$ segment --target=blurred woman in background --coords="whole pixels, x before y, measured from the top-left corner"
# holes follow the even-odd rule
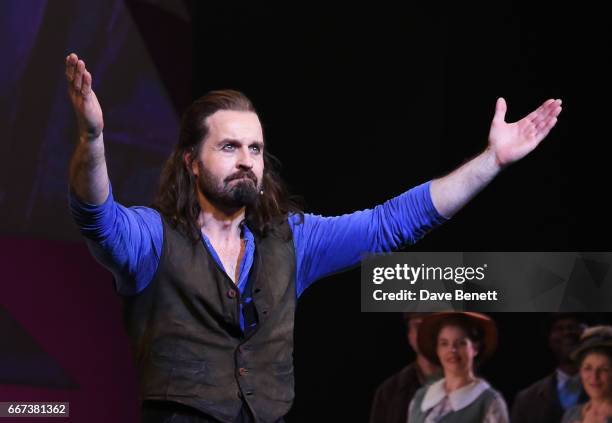
[[[492,355],[497,345],[497,331],[494,323],[487,315],[465,312],[444,312],[430,315],[424,319],[419,329],[418,340],[419,349],[430,361],[441,365],[444,373],[444,378],[419,390],[410,405],[408,422],[413,423],[432,423],[442,421],[446,423],[507,423],[509,419],[506,404],[502,396],[483,379],[476,377],[474,373],[475,363],[479,363]]]
[[[589,399],[586,403],[578,405],[566,411],[563,418],[562,423],[612,423],[612,326],[595,326],[585,330],[581,338],[581,342],[573,354],[574,359],[579,363],[580,375],[583,387]]]

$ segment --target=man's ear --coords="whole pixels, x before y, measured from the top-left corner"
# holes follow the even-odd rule
[[[184,153],[183,158],[184,164],[187,170],[191,170],[192,173],[196,176],[198,176],[198,171],[197,160],[193,160],[192,157],[192,153],[188,151]]]

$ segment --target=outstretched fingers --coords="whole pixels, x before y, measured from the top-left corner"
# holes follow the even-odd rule
[[[555,125],[557,121],[557,117],[549,117],[551,118],[541,123],[536,129],[536,135],[535,135],[537,139],[542,139],[546,137],[550,131]]]
[[[550,125],[551,122],[556,123],[556,119],[562,110],[561,105],[561,100],[556,100],[550,104],[546,110],[545,115],[544,113],[535,120],[534,119],[534,123],[539,131],[540,130],[545,127]]]
[[[535,130],[532,136],[534,140],[538,143],[542,141],[546,137],[557,122],[557,117],[561,111],[560,108],[556,108],[550,111],[550,113],[535,126]]]
[[[535,123],[536,124],[541,118],[547,114],[548,107],[551,105],[554,100],[550,99],[546,101],[536,109],[526,116],[526,121]]]
[[[550,116],[557,116],[560,112],[561,100],[550,99],[545,102],[537,109],[533,112],[527,116],[527,119],[532,122],[537,126],[543,121],[548,120]]]
[[[91,73],[88,72],[84,61],[79,59],[77,55],[71,52],[66,58],[65,63],[66,67],[65,72],[67,80],[69,84],[68,88],[72,92],[77,94],[79,93],[86,97],[91,92],[92,84],[92,78]]]
[[[78,57],[73,52],[66,57],[65,64],[66,67],[65,72],[68,82],[72,82],[74,79],[74,75],[76,71],[76,66],[78,61]]]
[[[81,90],[82,85],[83,75],[85,71],[85,63],[81,60],[80,59],[77,63],[76,70],[73,81],[73,87],[75,91],[80,92]]]
[[[81,93],[83,96],[87,96],[91,93],[92,81],[92,77],[90,73],[86,70],[85,70],[83,74],[83,76],[81,88]]]

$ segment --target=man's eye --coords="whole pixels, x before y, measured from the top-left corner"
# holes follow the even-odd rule
[[[258,146],[250,146],[251,150],[257,153],[260,153],[261,152],[261,148]]]
[[[232,151],[234,150],[234,146],[231,144],[226,144],[222,146],[222,149],[226,151]]]

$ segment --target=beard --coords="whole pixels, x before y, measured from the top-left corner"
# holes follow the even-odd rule
[[[260,189],[257,179],[254,173],[250,170],[239,171],[223,179],[217,177],[207,170],[203,165],[201,161],[198,162],[199,175],[196,177],[198,188],[208,200],[217,205],[222,207],[237,208],[248,206],[252,206],[256,203]]]

